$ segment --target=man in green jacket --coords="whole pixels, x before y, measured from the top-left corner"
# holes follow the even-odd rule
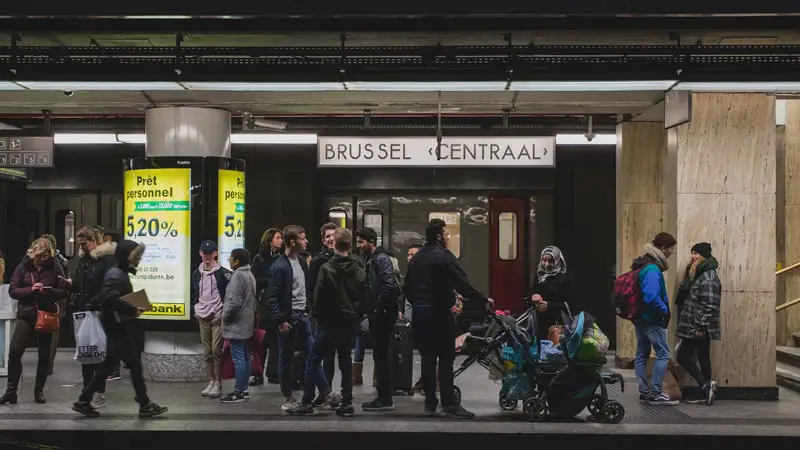
[[[286,411],[292,415],[309,415],[314,413],[313,401],[316,386],[325,380],[315,380],[319,375],[318,368],[325,357],[335,352],[338,356],[342,379],[342,400],[336,411],[338,416],[349,417],[353,416],[353,405],[352,350],[357,331],[357,322],[366,305],[367,288],[366,275],[362,261],[359,257],[350,254],[353,241],[352,233],[346,229],[338,228],[334,235],[334,256],[320,268],[313,293],[312,312],[318,323],[316,340],[308,356],[304,395],[301,403]],[[329,391],[326,395],[329,404],[335,404],[334,394]]]

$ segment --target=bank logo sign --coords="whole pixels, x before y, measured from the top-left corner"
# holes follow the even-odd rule
[[[435,137],[331,137],[319,136],[318,141],[318,167],[555,167],[555,137],[444,137],[440,146]]]

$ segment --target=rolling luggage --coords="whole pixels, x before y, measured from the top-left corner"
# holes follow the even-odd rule
[[[391,370],[391,374],[392,390],[394,394],[405,395],[413,395],[413,378],[414,356],[414,348],[411,330],[411,323],[404,321],[397,321],[394,334],[391,345],[390,352],[392,357]]]

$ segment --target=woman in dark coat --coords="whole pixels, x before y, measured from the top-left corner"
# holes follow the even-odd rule
[[[555,246],[548,246],[542,251],[533,288],[533,293],[529,300],[537,310],[538,325],[537,336],[540,340],[547,339],[549,327],[562,323],[562,312],[572,312],[571,277],[567,274],[567,264],[565,258],[559,248]]]
[[[282,253],[283,242],[282,237],[282,231],[276,228],[270,228],[263,235],[261,240],[258,254],[255,256],[251,265],[251,270],[257,282],[258,318],[257,328],[266,330],[261,357],[263,374],[266,365],[266,375],[269,382],[277,384],[278,380],[277,368],[278,364],[277,357],[277,330],[266,309],[266,302],[263,296],[268,284],[272,264]],[[250,386],[264,385],[264,376],[256,376],[250,382]]]
[[[43,391],[50,367],[50,353],[53,334],[34,330],[39,310],[59,314],[59,302],[67,296],[68,292],[64,284],[65,274],[59,265],[54,261],[55,251],[47,239],[39,238],[32,244],[23,260],[14,271],[9,288],[9,295],[18,301],[18,308],[16,326],[10,342],[7,385],[5,393],[0,399],[0,404],[16,404],[18,384],[22,374],[22,357],[28,344],[35,341],[38,352],[38,358],[34,389],[34,399],[36,403],[46,403]]]

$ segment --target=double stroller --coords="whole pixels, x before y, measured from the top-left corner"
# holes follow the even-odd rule
[[[609,399],[607,385],[619,383],[624,393],[624,381],[621,375],[602,371],[605,360],[604,348],[598,352],[592,344],[597,336],[607,339],[595,324],[592,315],[582,312],[573,317],[568,311],[563,316],[565,324],[558,345],[548,341],[540,341],[536,338],[538,325],[536,315],[531,308],[517,318],[491,313],[484,323],[470,328],[470,333],[457,339],[458,354],[468,356],[454,372],[456,378],[476,362],[488,370],[490,379],[503,382],[498,401],[502,410],[515,410],[521,401],[523,411],[531,421],[542,421],[550,417],[561,420],[574,418],[584,410],[588,409],[591,419],[611,423],[621,423],[625,414],[624,407],[617,401]],[[455,387],[456,400],[461,400],[460,390]]]

